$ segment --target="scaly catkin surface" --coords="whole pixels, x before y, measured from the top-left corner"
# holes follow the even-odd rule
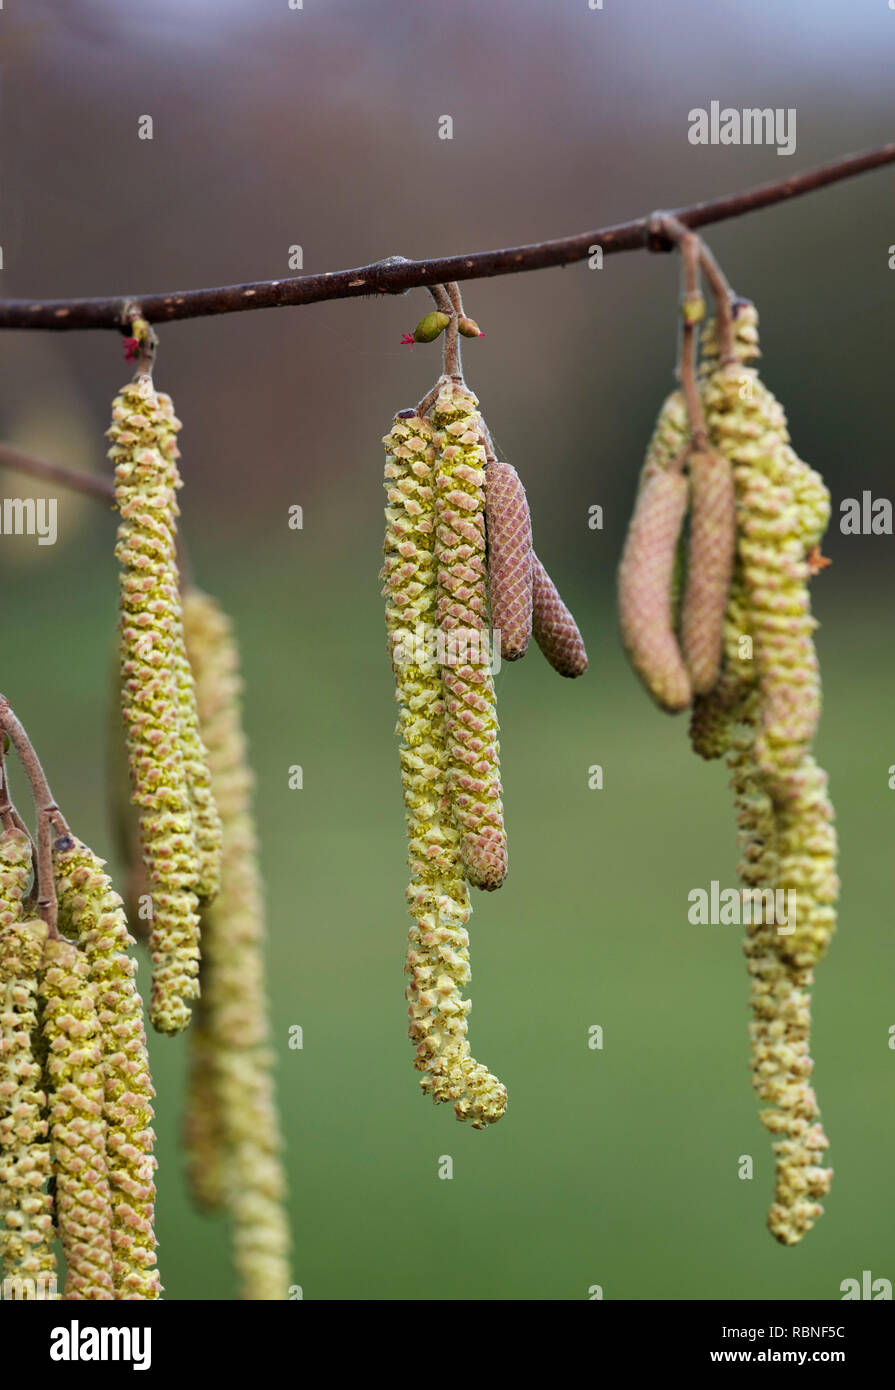
[[[97,1011],[97,987],[90,982],[87,956],[71,943],[62,939],[47,941],[39,990],[43,1003],[42,1030],[47,1047],[46,1072],[58,1228],[67,1264],[65,1300],[113,1300],[115,1296],[113,1269],[112,1208],[107,1162],[101,1029]]]
[[[508,462],[489,462],[485,470],[485,499],[488,579],[491,624],[501,634],[501,656],[513,662],[525,655],[532,632],[532,537],[531,520],[524,488],[514,468]]]
[[[558,674],[568,678],[578,677],[588,668],[588,661],[583,639],[573,617],[539,558],[533,552],[532,559],[533,635],[542,653]]]
[[[54,858],[60,930],[76,939],[88,961],[90,986],[95,990],[102,1056],[106,1150],[112,1209],[113,1280],[117,1300],[159,1299],[161,1288],[156,1262],[154,1225],[155,1181],[153,1106],[154,1091],[149,1070],[142,1000],[136,986],[136,961],[128,954],[134,940],[129,934],[121,900],[104,871],[104,863],[87,846],[67,835],[55,840]]]
[[[193,809],[181,736],[181,712],[178,665],[182,626],[175,547],[178,477],[176,435],[179,426],[168,397],[157,394],[148,375],[124,387],[113,403],[109,456],[115,464],[116,501],[121,515],[115,554],[120,561],[122,710],[126,726],[133,801],[140,807],[140,835],[153,898],[153,923],[149,946],[154,965],[150,1019],[163,1032],[179,1032],[189,1021],[190,1001],[198,995],[199,926],[197,890],[201,881]]]
[[[652,698],[667,712],[678,712],[691,703],[692,688],[675,633],[675,575],[680,541],[689,498],[688,480],[677,468],[689,442],[689,421],[681,392],[673,392],[663,404],[645,455],[632,517],[621,557],[618,575],[618,606],[622,642],[634,669]]]
[[[460,851],[469,883],[490,891],[501,886],[507,871],[507,846],[502,807],[496,703],[487,640],[487,620],[483,427],[475,397],[461,384],[444,377],[432,411],[437,455],[435,466],[435,559],[438,589],[438,622],[444,640],[452,646],[442,666],[449,753],[448,786],[454,818],[461,832]]]
[[[690,518],[686,583],[681,612],[681,650],[696,694],[706,694],[716,684],[720,672],[725,618],[733,570],[736,542],[736,510],[734,482],[729,463],[723,455],[694,450],[687,461],[690,486]]]
[[[38,1023],[38,977],[47,929],[40,919],[23,920],[22,900],[31,878],[31,837],[16,828],[0,833],[0,1276],[34,1280],[36,1292],[40,1293],[39,1281],[56,1276],[52,1200],[46,1188],[51,1169],[45,1096],[35,1046]]]

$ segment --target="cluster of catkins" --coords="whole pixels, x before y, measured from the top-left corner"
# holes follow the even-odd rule
[[[650,444],[618,578],[622,636],[633,664],[653,698],[669,712],[692,706],[691,741],[703,758],[727,756],[735,795],[747,931],[745,948],[751,980],[751,1061],[753,1084],[765,1107],[760,1118],[775,1137],[776,1187],[767,1225],[782,1244],[796,1244],[823,1212],[819,1200],[828,1190],[833,1172],[822,1165],[826,1144],[810,1074],[810,994],[813,966],[827,948],[835,923],[837,845],[826,775],[810,753],[822,702],[807,581],[824,564],[818,548],[829,518],[829,494],[819,474],[799,459],[790,445],[784,412],[751,365],[758,356],[757,312],[748,302],[736,301],[731,360],[721,361],[715,324],[705,326],[700,367],[700,393],[707,438],[694,447],[684,395],[677,391],[666,400]],[[795,920],[776,924],[766,907],[773,901],[795,903]]]
[[[94,852],[68,834],[57,836],[52,849],[59,914],[58,930],[50,930],[37,913],[32,877],[32,842],[28,832],[11,823],[0,833],[0,1268],[22,1297],[56,1297],[56,1237],[60,1240],[66,1264],[64,1297],[71,1300],[158,1299],[162,1291],[156,1266],[154,1224],[153,1090],[148,1065],[142,1007],[122,904]]]
[[[199,908],[214,898],[220,886],[221,830],[206,754],[199,731],[194,682],[184,640],[176,546],[177,490],[180,486],[176,436],[180,426],[169,397],[156,391],[150,373],[140,372],[113,401],[109,456],[115,467],[115,497],[121,517],[115,554],[120,564],[121,623],[120,628],[121,693],[133,801],[139,808],[139,834],[152,902],[152,928],[149,945],[153,966],[150,1020],[158,1031],[174,1034],[188,1025],[191,1003],[199,994]]]
[[[489,891],[501,886],[507,871],[507,848],[501,797],[497,711],[491,668],[491,633],[499,634],[502,658],[521,659],[532,634],[555,670],[570,678],[586,670],[587,660],[578,628],[532,548],[531,525],[524,489],[513,467],[495,460],[477,399],[460,378],[447,375],[439,380],[429,412],[399,411],[385,442],[386,528],[383,571],[387,631],[399,709],[398,729],[411,876],[407,894],[411,920],[407,963],[410,1030],[422,1087],[438,1102],[453,1102],[457,1117],[480,1129],[502,1117],[507,1101],[505,1086],[470,1055],[466,1021],[472,1003],[461,994],[470,977],[468,923],[471,913],[468,884]]]

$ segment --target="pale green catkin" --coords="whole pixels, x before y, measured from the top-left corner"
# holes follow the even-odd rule
[[[453,1102],[456,1116],[479,1130],[501,1118],[507,1106],[506,1088],[470,1054],[467,1018],[472,1003],[461,994],[470,977],[468,924],[471,908],[460,849],[461,831],[452,817],[449,784],[452,756],[445,709],[445,691],[437,653],[440,590],[435,556],[437,447],[431,421],[412,415],[397,416],[385,442],[386,529],[383,571],[387,629],[399,710],[398,728],[411,877],[406,894],[412,919],[407,956],[409,1035],[416,1048],[415,1067],[422,1073],[421,1086],[437,1102]]]
[[[155,1255],[156,1241],[154,1229],[155,1173],[153,1114],[154,1091],[149,1070],[142,1001],[135,982],[136,963],[128,951],[134,940],[129,934],[121,900],[104,871],[104,863],[85,844],[63,835],[53,844],[60,931],[74,937],[88,962],[90,986],[95,990],[103,1073],[103,1115],[106,1122],[106,1154],[112,1209],[113,1279],[116,1299],[159,1299],[162,1293]]]
[[[814,554],[829,515],[829,497],[820,476],[799,461],[788,444],[783,413],[748,363],[758,355],[757,317],[752,305],[740,305],[735,327],[736,362],[719,367],[714,325],[706,329],[703,394],[712,446],[730,460],[736,486],[738,558],[727,611],[723,665],[719,683],[694,712],[694,747],[708,757],[726,747],[736,795],[741,848],[740,876],[745,887],[784,901],[786,922],[766,921],[764,909],[748,927],[745,947],[751,979],[753,1084],[766,1107],[761,1120],[775,1137],[776,1189],[767,1224],[777,1240],[789,1246],[798,1243],[823,1211],[819,1200],[829,1189],[833,1171],[821,1165],[827,1145],[810,1076],[810,991],[813,964],[825,952],[835,925],[836,839],[825,776],[809,751],[820,707],[820,686],[807,588]]]
[[[810,967],[795,968],[780,952],[777,925],[761,919],[748,926],[745,949],[751,981],[752,1023],[750,1027],[752,1079],[759,1098],[769,1107],[761,1111],[761,1121],[775,1137],[773,1147],[776,1160],[775,1198],[768,1215],[768,1227],[780,1244],[796,1245],[824,1211],[818,1199],[828,1193],[833,1171],[820,1165],[828,1143],[820,1123],[816,1094],[809,1080],[814,1067],[810,1054]],[[779,886],[781,841],[774,806],[757,761],[755,745],[759,698],[754,690],[744,700],[741,710],[742,719],[732,738],[729,760],[736,798],[741,853],[740,878],[747,888],[767,889]]]
[[[47,929],[40,919],[23,920],[22,901],[31,878],[31,839],[25,832],[13,828],[0,833],[0,1278],[22,1281],[20,1297],[54,1297],[56,1266],[52,1201],[47,1186],[51,1173],[46,1104],[36,1046],[38,1025],[38,977]]]
[[[206,1178],[198,1183],[200,1198],[213,1208],[222,1198],[232,1214],[235,1267],[243,1300],[288,1300],[290,1242],[279,1118],[277,1112],[264,969],[265,917],[252,799],[253,781],[242,724],[239,655],[232,624],[211,597],[190,589],[184,596],[184,620],[188,652],[195,677],[200,726],[207,750],[221,819],[224,851],[221,890],[203,914],[203,999],[192,1062],[191,1103],[196,1104],[197,1069],[207,1077],[208,1089],[202,1110],[194,1110],[187,1130],[192,1168],[216,1147],[215,1161]]]
[[[153,914],[150,949],[154,967],[150,1017],[158,1031],[174,1033],[188,1025],[191,1001],[198,995],[199,924],[197,891],[201,878],[194,812],[182,742],[178,656],[182,635],[175,542],[178,485],[176,433],[180,426],[168,397],[156,393],[150,376],[144,375],[124,387],[113,403],[109,456],[115,464],[116,501],[121,515],[115,554],[120,561],[122,710],[126,726],[133,801],[139,806],[141,842],[152,894]]]
[[[738,556],[747,599],[761,699],[760,723],[755,746],[759,763],[776,793],[786,796],[786,775],[797,768],[810,747],[821,711],[820,675],[812,636],[817,624],[811,614],[808,590],[812,556],[829,518],[829,495],[819,475],[798,459],[790,445],[783,409],[760,380],[751,359],[758,355],[757,317],[753,305],[742,305],[735,324],[737,360],[719,367],[714,325],[707,326],[703,356],[703,398],[711,443],[731,464],[736,488]]]

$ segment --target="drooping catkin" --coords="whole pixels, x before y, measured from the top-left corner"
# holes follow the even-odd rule
[[[230,1161],[229,1142],[223,1115],[218,1062],[218,1045],[209,1015],[207,987],[203,984],[203,992],[195,1009],[189,1032],[189,1057],[182,1127],[182,1142],[186,1163],[186,1180],[191,1199],[198,1210],[206,1214],[225,1211],[228,1205]],[[207,966],[204,962],[200,974],[207,976]]]
[[[221,818],[224,851],[221,891],[203,913],[203,996],[193,1048],[191,1099],[195,1103],[198,1077],[205,1067],[208,1085],[203,1112],[193,1110],[187,1134],[193,1165],[216,1148],[215,1163],[199,1185],[200,1195],[212,1208],[222,1196],[233,1218],[234,1261],[243,1300],[286,1300],[289,1295],[289,1236],[280,1128],[276,1105],[264,970],[265,926],[263,892],[252,803],[253,781],[242,724],[239,655],[231,622],[212,598],[195,590],[186,591],[183,604],[187,649],[195,678],[199,718]]]
[[[104,863],[87,846],[68,835],[56,839],[53,849],[60,931],[76,940],[87,961],[91,989],[95,990],[103,1082],[103,1114],[106,1124],[106,1154],[112,1209],[113,1279],[116,1299],[160,1299],[162,1289],[156,1264],[154,1218],[156,1160],[153,1155],[153,1087],[149,1070],[142,1000],[136,986],[136,961],[128,954],[132,942],[121,901],[104,870]]]
[[[542,653],[558,674],[568,678],[578,677],[588,668],[588,660],[582,636],[571,613],[562,599],[556,587],[537,555],[532,552],[532,594],[533,606],[532,633]]]
[[[734,482],[730,466],[724,455],[695,448],[689,454],[687,466],[690,488],[689,531],[685,587],[680,618],[680,645],[695,695],[706,694],[716,683],[720,674],[724,625],[736,546],[736,512]]]
[[[157,393],[148,374],[124,387],[113,403],[109,456],[115,464],[116,501],[121,516],[115,553],[120,562],[122,710],[126,726],[133,801],[140,807],[140,834],[153,900],[153,922],[149,945],[154,967],[150,1018],[158,1031],[174,1033],[188,1025],[191,1000],[198,995],[199,924],[197,891],[201,878],[194,813],[181,734],[182,704],[178,655],[182,639],[175,543],[178,486],[176,431],[181,427],[168,397]]]
[[[796,770],[810,747],[821,711],[820,677],[812,634],[817,625],[811,613],[807,582],[811,573],[811,553],[821,537],[829,516],[829,495],[819,475],[800,461],[790,446],[783,409],[761,381],[751,361],[758,356],[757,316],[753,304],[741,304],[735,324],[735,361],[718,366],[715,325],[707,325],[703,351],[703,399],[712,447],[730,460],[736,488],[738,552],[746,593],[761,697],[756,749],[759,765],[771,780],[772,791],[785,797],[786,774]]]
[[[820,1165],[828,1142],[821,1127],[816,1095],[808,1080],[814,1067],[809,1053],[811,968],[794,966],[781,952],[778,924],[766,921],[764,912],[748,926],[745,949],[751,981],[750,1001],[753,1017],[750,1029],[752,1077],[756,1092],[768,1108],[761,1112],[762,1123],[776,1137],[773,1145],[776,1161],[775,1198],[768,1215],[768,1228],[780,1243],[796,1244],[824,1211],[818,1199],[828,1193],[833,1171]],[[741,857],[739,875],[746,888],[773,889],[780,884],[786,832],[781,837],[779,819],[756,755],[756,731],[759,714],[759,694],[754,688],[744,697],[729,756],[736,801]]]
[[[34,1281],[35,1295],[51,1297],[56,1268],[52,1200],[47,1188],[51,1167],[45,1097],[35,1046],[38,1023],[37,983],[47,929],[40,919],[23,920],[22,901],[31,877],[31,839],[25,832],[13,828],[0,833],[0,1277]],[[22,1284],[26,1296],[33,1286]]]
[[[532,532],[530,515],[524,488],[515,469],[508,463],[493,460],[487,464],[485,472],[485,500],[488,586],[491,623],[494,630],[500,632],[502,658],[513,662],[525,655],[532,631]]]
[[[618,605],[622,641],[633,668],[656,703],[668,712],[679,712],[692,702],[692,685],[676,636],[673,593],[676,558],[689,500],[689,483],[681,468],[690,433],[682,396],[676,391],[663,404],[648,448],[618,572]]]
[[[490,666],[485,557],[484,432],[475,397],[463,383],[444,377],[432,410],[437,455],[434,474],[436,519],[435,551],[438,591],[437,617],[443,640],[449,647],[441,667],[449,754],[448,787],[454,818],[461,832],[460,851],[468,882],[479,888],[492,891],[501,885],[507,873],[507,849],[501,794],[496,700]]]
[[[496,1078],[471,1057],[467,1035],[470,1002],[462,997],[462,988],[470,979],[467,924],[472,913],[459,848],[460,832],[452,816],[448,781],[451,764],[442,673],[438,660],[439,588],[435,557],[435,503],[436,443],[432,422],[412,414],[397,417],[385,442],[386,527],[383,574],[389,648],[395,679],[402,778],[411,876],[406,895],[412,922],[407,955],[409,1031],[423,1088],[437,1102],[452,1102],[457,1116],[479,1130],[500,1118],[507,1106],[506,1090]]]
[[[42,1002],[42,1034],[47,1047],[46,1071],[57,1224],[67,1264],[65,1300],[110,1300],[115,1298],[112,1238],[112,1206],[107,1163],[101,1030],[97,1009],[97,986],[90,981],[87,956],[72,943],[60,938],[47,940],[39,989]]]

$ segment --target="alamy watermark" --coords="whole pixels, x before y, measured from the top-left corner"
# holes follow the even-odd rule
[[[5,536],[22,535],[36,536],[38,545],[52,545],[56,543],[57,535],[57,498],[3,498],[0,507],[0,533]]]
[[[404,630],[397,634],[392,644],[392,659],[396,666],[413,665],[424,671],[434,670],[440,667],[489,669],[492,674],[498,674],[501,664],[501,635],[499,629],[480,629],[460,627],[446,631],[424,623],[418,623],[414,631]]]
[[[746,925],[757,924],[776,925],[778,935],[789,935],[795,932],[797,921],[797,893],[795,889],[730,888],[722,890],[719,881],[712,880],[709,890],[695,889],[688,892],[688,921],[694,925]]]
[[[719,101],[711,101],[709,108],[692,108],[688,114],[688,141],[694,145],[761,145],[776,146],[778,156],[790,156],[796,151],[796,108],[722,108]]]
[[[7,1301],[57,1301],[57,1278],[55,1274],[39,1274],[36,1278],[6,1275],[0,1283],[0,1299]]]

